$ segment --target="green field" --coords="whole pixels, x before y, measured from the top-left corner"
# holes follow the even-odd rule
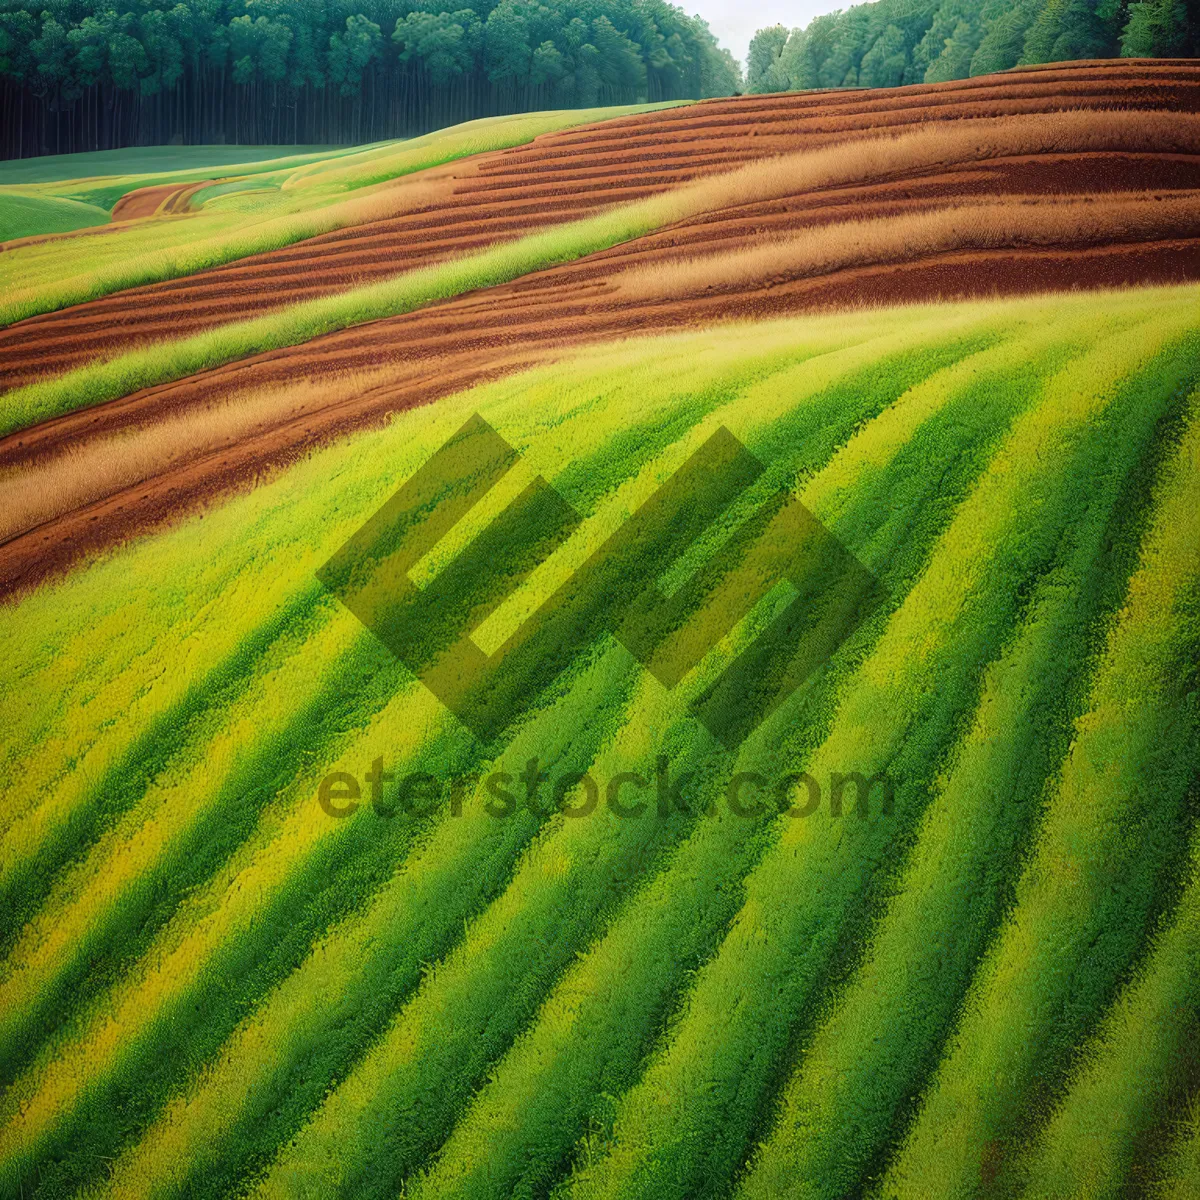
[[[104,224],[109,221],[109,212],[102,207],[63,197],[30,194],[14,188],[0,188],[0,242],[26,237],[68,232]]]
[[[0,610],[0,715],[7,800],[0,819],[0,1193],[6,1196],[616,1197],[1189,1196],[1200,1169],[1193,1043],[1200,1003],[1200,846],[1195,841],[1200,751],[1200,290],[1195,286],[877,310],[741,324],[600,346],[410,411],[311,454],[254,488],[94,560]],[[603,629],[610,593],[585,594],[548,628],[565,669],[552,675],[518,656],[506,684],[521,703],[501,733],[477,738],[316,579],[317,570],[476,413],[520,453],[519,463],[412,571],[444,588],[448,628],[490,653],[518,632],[724,427],[766,468],[671,567],[687,523],[629,567],[671,596],[669,635],[707,650],[670,690]],[[744,524],[782,488],[799,499],[878,580],[876,599],[832,654],[790,691],[788,661],[764,662],[764,685],[732,696],[710,691],[727,666],[753,655],[791,597],[772,588],[720,637],[707,639],[708,606],[742,558]],[[539,565],[487,530],[541,475],[580,518]],[[297,170],[290,188],[341,188],[397,169],[412,142]],[[118,360],[95,395],[66,375],[40,410],[7,407],[5,428],[133,387]],[[832,812],[834,778],[886,776],[894,802]],[[409,814],[394,780],[371,805],[367,777],[377,759],[397,778],[426,772],[437,794]],[[694,714],[712,693],[752,732],[730,751]],[[781,812],[775,784],[806,772],[823,791],[811,815]],[[361,803],[343,819],[323,811],[321,781],[338,771],[360,782]],[[555,782],[587,772],[602,800],[586,819],[572,819],[583,783],[555,798]],[[484,777],[510,775],[513,812],[492,816]],[[647,811],[619,819],[604,786],[620,778]],[[684,805],[655,803],[662,770],[689,779]],[[549,779],[526,804],[519,776],[532,759]],[[357,585],[387,584],[387,562],[369,559]],[[585,222],[547,233],[580,253]],[[431,500],[452,500],[475,482],[451,479]],[[533,239],[493,254],[558,253]]]
[[[327,157],[341,148],[332,146],[199,145],[195,146],[150,146],[0,161],[0,184],[58,183],[100,177],[120,177],[130,175],[159,176],[169,181],[183,171],[200,173],[237,166],[243,173],[265,169],[275,160],[303,157],[313,161]]]

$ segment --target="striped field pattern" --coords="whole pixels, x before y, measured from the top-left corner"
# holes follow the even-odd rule
[[[0,1195],[16,1197],[869,1197],[1197,1195],[1200,1164],[1200,535],[1200,288],[1187,286],[793,316],[577,348],[557,362],[477,386],[320,448],[264,482],[7,601],[0,614]],[[433,578],[539,474],[582,516],[577,529],[509,594],[492,596],[475,642],[490,651],[518,628],[720,428],[729,429],[767,469],[694,548],[698,565],[776,488],[789,488],[880,581],[883,603],[731,753],[709,735],[690,707],[788,599],[772,591],[670,691],[609,636],[598,639],[491,743],[480,742],[315,579],[329,557],[476,412],[520,453],[519,464],[420,566],[420,583]],[[489,772],[517,777],[532,758],[549,778],[639,776],[652,802],[640,817],[568,816],[545,789],[502,819],[483,810]],[[893,807],[791,816],[770,800],[742,818],[726,802],[736,774],[779,780],[804,771],[823,786],[840,772],[888,776]],[[364,779],[378,759],[390,773],[468,782],[414,815],[397,811],[396,782],[372,806]],[[318,801],[322,780],[336,771],[362,782],[362,804],[337,820]],[[660,812],[652,800],[660,762],[689,779],[689,804]]]
[[[869,307],[1179,285],[1200,281],[1200,65],[1193,61],[1101,60],[891,89],[773,94],[629,110],[574,110],[478,121],[409,141],[340,152],[322,161],[264,161],[254,173],[205,186],[210,170],[46,184],[81,196],[122,194],[122,217],[95,233],[49,235],[0,248],[0,601],[30,589],[89,558],[239,490],[340,438],[480,384],[554,363],[586,347],[642,336]]]

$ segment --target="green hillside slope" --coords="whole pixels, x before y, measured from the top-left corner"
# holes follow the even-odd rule
[[[10,786],[0,831],[0,1192],[7,1196],[576,1197],[1067,1195],[1055,1181],[1091,1178],[1081,1197],[1186,1188],[1195,1175],[1195,1080],[1178,1059],[1197,1011],[1196,779],[1200,777],[1200,539],[1200,293],[1192,287],[882,310],[737,325],[578,350],[554,365],[475,388],[313,453],[258,486],[41,587],[0,610],[2,765]],[[410,570],[418,586],[442,588],[439,621],[489,654],[547,610],[561,672],[516,656],[513,716],[498,734],[475,736],[316,577],[334,553],[477,414],[517,451],[516,466]],[[755,577],[744,531],[783,489],[798,499],[878,581],[816,670],[799,670],[811,628],[779,641],[792,592]],[[603,589],[583,589],[590,562],[724,428],[764,467],[726,508],[716,483]],[[671,688],[605,630],[606,608],[629,581],[658,580],[673,646],[700,648]],[[540,475],[575,512],[561,536],[504,541],[508,507],[536,495]],[[723,745],[695,715],[722,707],[745,737]],[[733,662],[758,664],[755,687],[712,690]],[[429,499],[459,504],[483,475],[448,479]],[[855,774],[887,784],[865,799],[835,781]],[[743,614],[709,637],[710,604]],[[387,579],[369,555],[355,586]]]

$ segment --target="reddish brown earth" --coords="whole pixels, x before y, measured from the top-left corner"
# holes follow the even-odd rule
[[[146,426],[244,390],[368,370],[387,370],[389,382],[358,395],[331,387],[329,404],[300,416],[289,414],[233,445],[206,451],[0,545],[0,595],[24,589],[83,556],[250,481],[333,437],[486,379],[552,359],[570,347],[599,340],[835,307],[1200,280],[1200,227],[1165,228],[1151,240],[1138,241],[1120,228],[1050,246],[1014,243],[1000,251],[901,255],[814,277],[782,272],[749,282],[631,298],[614,279],[625,268],[753,246],[766,236],[832,223],[931,211],[952,204],[1125,196],[1200,199],[1200,156],[1122,152],[1110,151],[987,160],[720,209],[581,260],[405,315],[362,325],[57,419],[0,440],[0,469],[38,463],[94,438]],[[528,146],[455,165],[454,190],[445,205],[345,230],[186,279],[142,288],[17,325],[0,334],[4,378],[10,385],[126,349],[169,330],[174,336],[436,259],[764,155],[863,136],[912,121],[1080,108],[1137,108],[1200,111],[1200,64],[1102,63],[890,91],[755,97],[706,103],[549,135]]]
[[[191,198],[195,193],[217,181],[207,180],[189,184],[158,185],[128,193],[119,200],[112,210],[110,223],[58,233],[33,235],[0,243],[0,252],[25,246],[54,241],[107,234],[120,231],[128,221],[145,219],[162,213],[176,215],[189,212]]]
[[[706,102],[543,135],[527,146],[483,155],[454,165],[452,196],[434,206],[328,234],[185,278],[137,288],[0,329],[0,387],[14,387],[166,336],[177,337],[286,304],[374,281],[415,266],[515,237],[613,203],[634,199],[759,158],[871,136],[928,121],[1086,109],[1101,112],[1130,107],[1151,111],[1200,112],[1200,64],[1155,65],[1116,61],[894,89],[759,96]],[[1073,178],[1069,162],[1054,179],[1008,180],[1004,190],[1040,191],[1049,186],[1073,192],[1108,186],[1103,163],[1086,180]],[[1196,186],[1196,164],[1178,164],[1175,174],[1138,176],[1136,163],[1123,172],[1121,187]],[[995,184],[995,176],[983,169],[974,187],[982,191]]]
[[[146,187],[129,192],[116,202],[112,210],[112,221],[123,221],[146,218],[162,213],[186,213],[190,197],[200,190],[211,185],[214,179],[184,184],[176,183]]]

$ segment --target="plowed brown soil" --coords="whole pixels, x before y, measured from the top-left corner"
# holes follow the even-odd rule
[[[33,235],[0,243],[0,253],[16,248],[54,241],[107,234],[119,231],[126,222],[148,218],[160,213],[181,214],[189,211],[191,197],[198,191],[211,185],[216,180],[207,180],[196,183],[160,185],[127,193],[114,206],[109,223],[58,233]]]
[[[373,281],[415,266],[512,238],[616,202],[634,199],[759,158],[872,136],[929,121],[1087,109],[1099,112],[1121,108],[1200,113],[1200,65],[1155,66],[1117,61],[886,90],[745,97],[644,114],[546,135],[521,148],[482,155],[455,165],[453,195],[447,202],[325,235],[189,277],[133,289],[63,311],[32,318],[0,332],[0,388],[11,388],[166,336],[177,337],[286,304]],[[1035,191],[1049,187],[1081,192],[1106,185],[1106,167],[1100,163],[1087,182],[1074,182],[1068,165],[1055,180],[1009,181],[1005,189]],[[1137,164],[1128,164],[1119,187],[1196,186],[1196,163],[1177,164],[1175,176],[1154,172],[1135,183]],[[996,181],[984,168],[975,186],[984,190]]]
[[[1200,197],[1200,156],[1109,150],[1016,157],[936,166],[907,175],[722,208],[587,258],[409,314],[360,326],[75,413],[0,440],[0,469],[47,461],[68,447],[163,420],[250,389],[368,370],[388,370],[388,383],[359,395],[333,386],[327,406],[279,421],[219,453],[201,449],[146,479],[26,531],[0,546],[0,595],[24,589],[77,559],[286,462],[322,441],[482,380],[554,358],[569,347],[601,339],[844,306],[1200,280],[1200,229],[1171,229],[1141,242],[1118,228],[1050,246],[1015,243],[1001,251],[899,255],[814,277],[774,273],[771,278],[695,289],[684,294],[624,295],[617,279],[627,269],[761,244],[763,238],[826,224],[905,215],[961,204],[1114,196]],[[762,156],[867,136],[883,127],[960,117],[1085,108],[1123,108],[1200,111],[1200,64],[1101,63],[889,91],[754,97],[699,104],[542,137],[529,146],[455,165],[454,196],[440,206],[328,235],[184,280],[139,289],[20,324],[0,334],[0,357],[9,386],[170,333],[174,336],[426,262]]]
[[[196,192],[212,184],[213,179],[194,183],[156,185],[131,191],[118,200],[112,210],[112,221],[123,221],[146,218],[161,213],[186,213],[190,197]]]

